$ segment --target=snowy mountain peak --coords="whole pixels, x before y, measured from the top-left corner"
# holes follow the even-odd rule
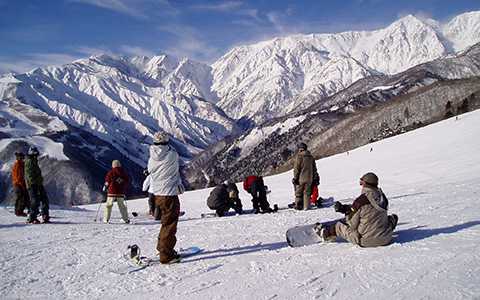
[[[248,117],[260,122],[273,116],[280,116],[297,107],[301,107],[300,101],[308,103],[320,100],[339,91],[356,80],[373,73],[396,74],[416,65],[460,51],[480,41],[480,11],[460,15],[444,26],[434,20],[413,15],[404,16],[385,28],[372,31],[352,31],[335,34],[298,34],[269,40],[246,46],[237,47],[232,49],[212,65],[214,82],[212,88],[220,98],[220,106],[229,114],[235,118]],[[337,72],[331,68],[331,64],[349,66],[346,72]],[[351,62],[340,63],[344,59]]]

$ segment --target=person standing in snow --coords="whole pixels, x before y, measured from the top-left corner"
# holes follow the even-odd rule
[[[320,180],[319,174],[316,170],[313,175],[313,178],[311,187],[311,191],[310,204],[315,206],[319,208],[322,206],[322,200],[323,200],[319,195],[319,190],[318,188]]]
[[[392,215],[387,215],[388,205],[388,199],[380,188],[378,188],[378,176],[370,172],[363,175],[360,179],[360,185],[362,186],[361,195],[355,199],[352,205],[344,205],[337,201],[334,207],[336,211],[345,214],[346,218],[332,225],[322,226],[316,229],[317,232],[324,241],[335,241],[337,236],[342,238],[362,247],[372,247],[388,245],[391,241],[393,232],[398,222],[398,216],[394,214]]]
[[[176,238],[177,226],[180,213],[180,204],[178,195],[184,192],[179,171],[179,156],[175,149],[169,145],[169,137],[167,133],[162,131],[155,133],[153,139],[153,145],[150,146],[150,157],[148,161],[148,171],[151,177],[149,191],[155,195],[155,205],[159,207],[161,211],[161,228],[158,237],[157,247],[162,265],[180,262],[180,256],[174,249],[177,240]]]
[[[30,203],[28,193],[26,186],[24,174],[24,161],[25,155],[21,152],[15,152],[16,160],[12,168],[12,182],[14,190],[16,196],[15,203],[15,215],[24,217],[28,216],[24,211],[25,207],[29,211]]]
[[[311,192],[312,183],[314,175],[317,171],[315,161],[312,155],[307,149],[307,145],[304,143],[299,143],[297,147],[298,152],[295,158],[294,167],[294,176],[292,182],[295,188],[295,209],[300,210],[309,210],[309,204],[312,191]]]
[[[161,220],[161,211],[159,207],[155,205],[155,198],[154,194],[150,192],[150,187],[151,177],[147,170],[144,170],[144,174],[146,177],[143,183],[142,187],[142,191],[146,192],[148,193],[148,197],[149,213],[155,220]]]
[[[25,162],[24,168],[25,181],[31,203],[30,212],[26,222],[36,224],[41,223],[37,218],[39,211],[39,207],[41,203],[41,209],[42,219],[43,223],[49,223],[49,200],[43,185],[43,179],[41,171],[38,162],[39,151],[35,146],[31,146],[27,153],[27,158]]]
[[[112,160],[112,168],[107,174],[105,178],[104,191],[107,191],[107,199],[105,208],[104,213],[104,223],[109,223],[113,206],[113,202],[116,201],[118,205],[123,221],[128,224],[130,223],[128,216],[128,211],[125,202],[125,196],[129,182],[129,178],[126,172],[121,166],[120,160]]]
[[[207,205],[210,209],[215,210],[217,215],[221,217],[232,208],[238,214],[242,214],[243,211],[241,202],[238,196],[238,190],[234,183],[223,183],[216,186],[211,192],[207,200]]]

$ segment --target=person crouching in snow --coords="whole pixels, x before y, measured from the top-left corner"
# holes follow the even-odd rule
[[[320,226],[316,230],[317,232],[324,241],[334,241],[337,236],[347,240],[362,247],[374,247],[387,245],[391,242],[393,232],[398,222],[398,216],[394,214],[389,216],[387,215],[388,205],[388,199],[380,188],[378,188],[378,177],[372,172],[364,174],[360,179],[360,184],[362,187],[361,195],[355,199],[352,205],[344,205],[337,201],[334,207],[336,211],[345,214],[346,218],[332,225]]]
[[[207,200],[207,205],[210,209],[215,210],[217,215],[220,217],[224,216],[231,208],[235,210],[236,213],[241,214],[242,212],[242,205],[238,196],[238,190],[234,183],[228,184],[223,183],[216,186],[211,192]]]
[[[116,160],[112,160],[112,168],[107,174],[105,178],[105,183],[104,188],[107,192],[107,199],[105,208],[104,213],[104,223],[108,223],[110,220],[111,213],[114,201],[116,201],[118,205],[123,221],[128,224],[130,221],[128,217],[128,213],[127,208],[125,202],[125,196],[126,192],[129,182],[129,178],[127,174],[121,166],[120,161]]]
[[[150,146],[150,156],[148,162],[148,171],[151,177],[150,186],[149,191],[155,195],[155,205],[159,207],[161,211],[161,227],[158,237],[157,248],[160,258],[161,264],[170,264],[180,262],[181,257],[174,249],[177,240],[176,238],[177,226],[180,213],[180,204],[178,195],[183,193],[184,189],[179,172],[179,156],[173,147],[169,145],[169,136],[164,132],[157,132],[153,138],[153,145]]]

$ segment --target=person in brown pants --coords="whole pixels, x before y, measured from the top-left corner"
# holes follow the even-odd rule
[[[155,204],[159,207],[162,212],[161,224],[161,228],[158,237],[157,245],[157,249],[160,255],[161,259],[160,258],[161,263],[172,263],[170,258],[176,259],[178,255],[174,249],[177,240],[176,238],[177,226],[179,217],[180,207],[179,199],[176,195],[174,196],[155,196]]]
[[[170,264],[180,262],[180,256],[174,249],[177,240],[176,237],[177,227],[180,211],[180,205],[178,195],[182,193],[184,189],[181,180],[179,169],[179,157],[174,148],[169,145],[169,136],[164,132],[157,132],[153,138],[153,144],[150,148],[150,157],[148,163],[148,172],[150,177],[150,186],[148,191],[154,194],[155,204],[161,209],[161,228],[158,237],[157,248],[160,258],[161,264]]]

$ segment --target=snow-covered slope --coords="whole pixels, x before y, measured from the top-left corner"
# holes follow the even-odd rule
[[[237,118],[244,116],[253,117],[258,123],[272,116],[279,116],[298,108],[304,108],[345,88],[360,78],[380,73],[389,75],[401,72],[411,67],[467,48],[480,41],[480,11],[458,15],[447,24],[441,24],[433,20],[423,19],[410,15],[402,18],[386,28],[374,31],[347,32],[335,34],[322,34],[294,35],[250,45],[234,48],[213,64],[213,88],[221,99],[220,106],[231,116]]]
[[[184,260],[182,264],[167,266],[156,265],[129,275],[111,273],[124,263],[120,257],[129,244],[138,243],[144,255],[154,256],[159,225],[144,215],[147,209],[147,200],[128,201],[128,209],[142,214],[130,225],[123,225],[115,206],[112,225],[93,223],[97,206],[86,206],[71,210],[52,210],[54,225],[27,225],[11,214],[12,208],[0,209],[0,249],[2,256],[0,263],[0,292],[5,299],[22,298],[82,299],[91,298],[122,299],[148,299],[157,298],[180,299],[317,299],[325,298],[344,299],[477,299],[480,295],[480,258],[478,252],[480,229],[478,198],[480,191],[480,142],[480,110],[462,115],[457,121],[453,118],[401,135],[318,161],[317,166],[321,175],[320,195],[347,203],[359,193],[358,178],[367,171],[375,171],[380,177],[380,184],[390,200],[390,211],[400,216],[393,244],[378,248],[360,248],[348,243],[337,243],[290,249],[285,242],[285,231],[292,226],[341,217],[331,207],[305,212],[285,210],[269,215],[249,215],[199,220],[199,214],[208,210],[205,205],[209,190],[188,192],[180,197],[182,208],[187,213],[179,222],[177,247],[200,246],[205,253]],[[272,191],[269,201],[284,206],[292,200],[291,172],[264,179]],[[242,191],[241,197],[247,209],[251,206],[248,196]]]
[[[39,108],[48,114],[59,118],[70,125],[83,129],[112,144],[128,157],[139,160],[140,164],[147,158],[134,154],[140,148],[145,148],[144,144],[154,132],[161,128],[168,132],[178,141],[184,144],[188,150],[183,155],[189,156],[205,148],[235,130],[235,124],[223,111],[215,106],[216,96],[210,92],[212,78],[209,66],[186,59],[179,61],[172,57],[165,55],[150,58],[144,57],[129,58],[100,55],[81,60],[59,67],[52,67],[37,69],[24,74],[10,75],[0,80],[0,98],[19,98],[26,104]]]

